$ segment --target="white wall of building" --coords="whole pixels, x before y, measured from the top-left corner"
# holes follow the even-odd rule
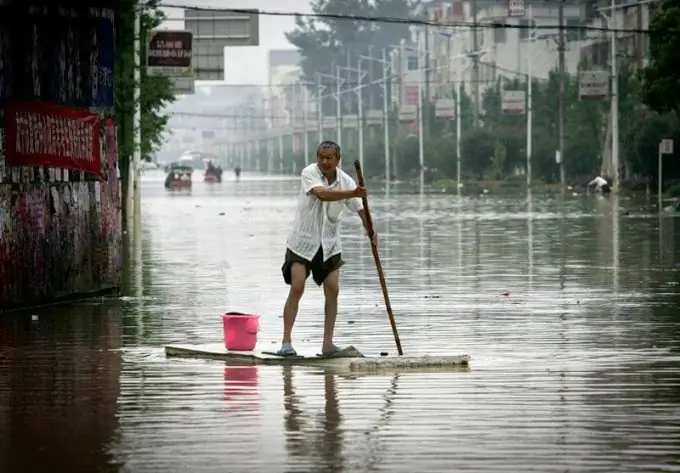
[[[496,81],[499,76],[510,78],[525,78],[528,71],[528,60],[531,56],[533,76],[538,79],[547,79],[550,72],[558,66],[558,28],[540,28],[556,25],[558,21],[558,8],[554,5],[538,5],[532,8],[533,24],[538,27],[534,30],[535,40],[530,40],[530,30],[519,26],[530,26],[529,10],[523,18],[508,18],[506,1],[478,11],[478,21],[482,26],[477,33],[477,47],[483,53],[480,59],[480,90]],[[579,64],[581,47],[589,43],[585,31],[566,31],[565,69],[569,73],[575,73]],[[473,51],[474,38],[471,28],[458,28],[451,31],[450,47],[452,57]],[[581,5],[567,5],[563,8],[566,26],[582,25],[585,17],[585,7]],[[473,70],[465,61],[455,61],[454,69],[463,80],[466,90],[472,90]],[[517,25],[518,28],[494,28],[490,26],[495,23],[500,24]],[[465,5],[466,22],[470,22],[469,5]],[[441,48],[432,52],[442,61]]]

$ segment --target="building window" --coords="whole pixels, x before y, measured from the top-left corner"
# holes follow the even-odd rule
[[[408,56],[407,59],[407,69],[410,70],[418,70],[418,65],[419,67],[418,61],[418,57],[416,56]]]
[[[577,19],[566,19],[566,41],[582,41],[586,39],[586,30],[582,29],[576,29],[582,25],[581,21]]]
[[[494,40],[495,44],[505,43],[507,40],[507,29],[500,25],[504,25],[504,22],[494,22],[495,27],[494,28]]]
[[[532,30],[536,26],[536,22],[533,20],[529,21],[528,19],[520,19],[519,21],[520,31],[519,29],[520,39],[528,39]]]

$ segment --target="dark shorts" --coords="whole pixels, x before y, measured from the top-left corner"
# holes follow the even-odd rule
[[[604,184],[601,188],[601,192],[606,195],[611,193],[611,188],[608,184]]]
[[[283,277],[286,284],[291,285],[291,268],[293,263],[299,263],[304,265],[306,269],[306,275],[305,279],[308,278],[311,272],[314,282],[319,286],[321,286],[330,273],[338,269],[344,265],[341,254],[337,254],[331,257],[325,262],[323,260],[323,251],[320,247],[311,262],[296,254],[289,249],[286,249],[285,260],[282,269]]]

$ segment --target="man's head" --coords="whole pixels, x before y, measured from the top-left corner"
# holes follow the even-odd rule
[[[317,148],[317,163],[321,171],[325,175],[331,175],[335,173],[341,157],[341,150],[339,145],[332,141],[328,140],[321,142]]]

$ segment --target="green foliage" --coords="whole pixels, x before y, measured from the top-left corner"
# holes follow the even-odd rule
[[[621,63],[619,74],[619,151],[624,177],[656,177],[657,144],[661,138],[675,137],[676,147],[680,146],[680,122],[677,113],[680,108],[680,46],[680,0],[666,0],[653,16],[650,27],[650,64],[643,74],[638,75]],[[435,119],[433,103],[424,99],[424,158],[428,176],[433,179],[455,179],[459,157],[463,179],[505,179],[526,173],[527,148],[526,115],[516,116],[504,114],[501,110],[502,89],[526,90],[526,81],[505,81],[487,90],[482,99],[482,127],[473,127],[472,98],[462,90],[460,126],[462,139],[458,148],[455,120],[443,121]],[[410,36],[408,25],[376,23],[329,18],[297,18],[295,28],[286,38],[301,51],[304,80],[315,82],[317,72],[334,75],[337,66],[356,67],[360,54],[380,58],[381,50]],[[578,99],[578,75],[565,77],[564,160],[568,179],[579,182],[600,172],[604,151],[611,147],[606,141],[610,110],[610,101],[584,102]],[[533,82],[532,170],[534,179],[550,182],[559,180],[559,167],[554,158],[559,145],[558,126],[559,75],[552,71],[547,79]],[[314,0],[311,7],[315,13],[402,17],[413,16],[421,2],[414,0]],[[389,117],[392,178],[415,178],[420,170],[418,137],[397,120],[396,111],[392,110]],[[383,177],[385,170],[383,128],[366,128],[364,153],[365,159],[364,173],[368,177]],[[363,89],[364,111],[382,107],[382,87],[378,84]],[[368,72],[365,83],[382,78],[382,67],[374,61],[364,61],[361,69]],[[299,169],[306,162],[302,153],[292,153],[291,144],[284,147],[293,159],[286,158],[285,170]],[[356,113],[358,104],[354,93],[342,95],[343,114]],[[348,169],[359,154],[345,143],[343,165]],[[671,158],[664,169],[668,178],[680,178],[680,167]],[[334,98],[321,104],[326,115],[336,115],[336,104]],[[334,79],[325,78],[321,93],[328,94],[335,85]],[[343,70],[345,85],[357,82],[357,75]],[[261,169],[271,169],[270,160],[262,150],[260,161]],[[352,130],[345,130],[342,143],[357,142]],[[314,142],[316,134],[310,134],[310,143]],[[325,133],[325,137],[334,138],[334,133]]]
[[[501,88],[526,90],[526,83],[512,82],[490,88],[483,97],[483,126],[477,129],[472,128],[472,99],[464,92],[461,98],[461,163],[463,179],[505,179],[526,173],[526,116],[506,115],[501,110]],[[680,143],[680,122],[674,113],[662,115],[646,110],[639,97],[640,84],[635,74],[623,67],[619,75],[620,105],[620,158],[624,169],[623,178],[656,177],[657,168],[656,161],[659,139],[666,137],[675,137],[676,143]],[[571,181],[580,182],[600,172],[610,108],[609,102],[583,102],[578,99],[578,81],[576,75],[566,79],[565,134],[565,159],[567,178]],[[546,81],[533,81],[533,103],[534,117],[532,149],[532,178],[548,182],[559,181],[559,166],[555,160],[555,152],[558,147],[558,105],[559,83],[557,74],[552,73]],[[456,179],[456,122],[435,122],[431,104],[426,104],[423,111],[430,115],[432,127],[425,130],[425,162],[432,179]],[[417,176],[419,165],[418,136],[398,131],[401,125],[391,120],[393,158],[396,177],[403,179]],[[382,136],[379,140],[366,142],[366,175],[370,177],[382,177],[384,173]],[[672,178],[680,170],[670,158],[665,168],[668,178]]]
[[[680,35],[680,0],[666,0],[657,4],[650,20],[649,29],[653,32],[649,39],[649,64],[643,71],[642,97],[644,101],[652,110],[661,113],[680,110],[680,67]]]
[[[148,32],[159,25],[164,20],[164,14],[157,8],[161,1],[153,0],[142,2],[135,0],[124,0],[117,23],[116,59],[114,80],[116,104],[116,115],[119,128],[119,152],[121,172],[124,185],[128,182],[126,178],[133,150],[133,124],[134,106],[133,97],[135,84],[134,77],[134,8],[142,9],[140,42],[142,46],[141,57],[146,58],[145,46]],[[175,99],[170,78],[155,76],[148,76],[142,65],[140,90],[141,104],[141,145],[142,155],[149,156],[161,146],[161,138],[169,117],[160,111]]]

